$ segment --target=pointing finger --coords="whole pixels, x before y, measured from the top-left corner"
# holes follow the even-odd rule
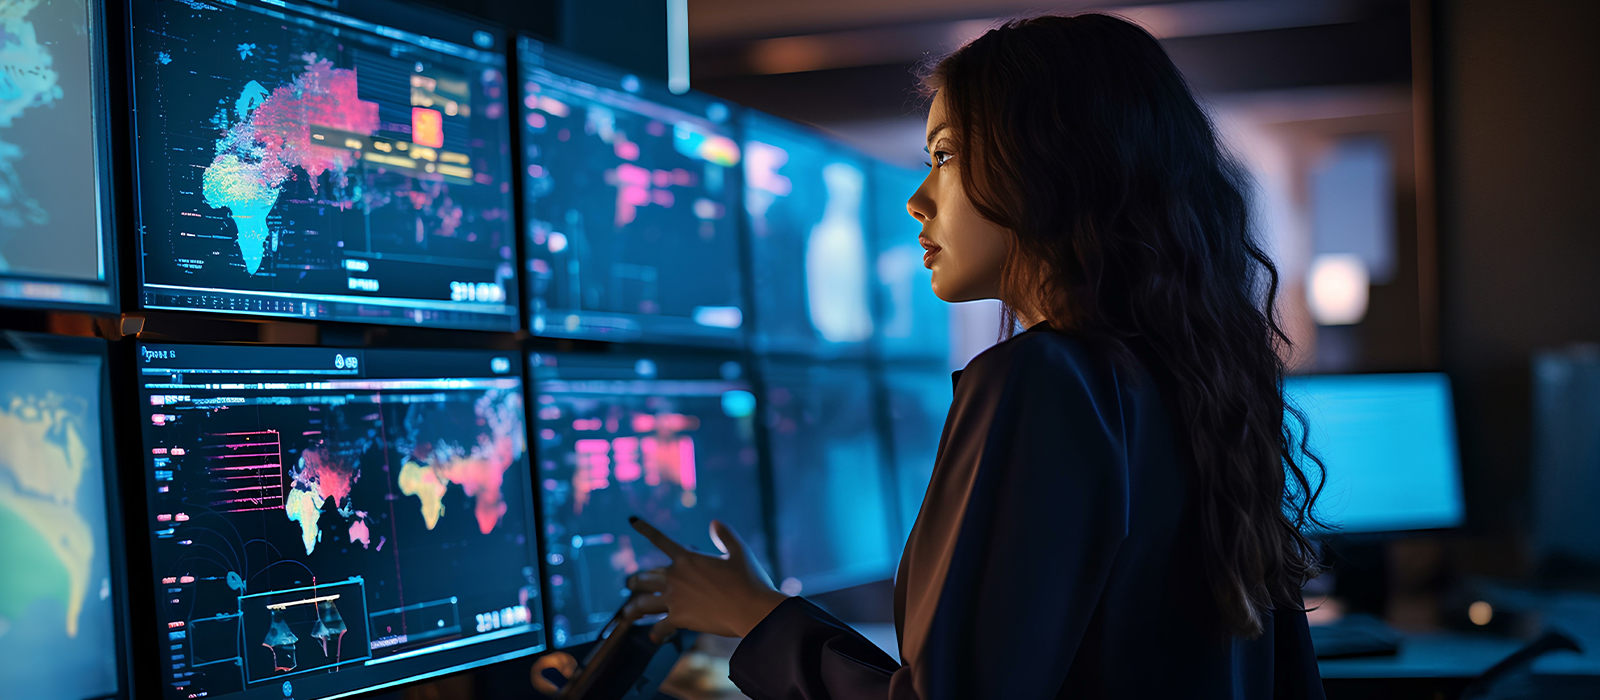
[[[689,553],[686,549],[645,521],[635,516],[630,516],[629,521],[633,528],[671,558],[675,560]]]

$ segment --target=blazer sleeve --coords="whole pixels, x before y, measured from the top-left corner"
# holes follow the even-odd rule
[[[956,402],[973,401],[993,407],[993,413],[950,426],[940,455],[970,455],[978,461],[947,569],[919,656],[901,667],[865,639],[806,601],[793,599],[782,604],[741,643],[731,663],[731,678],[751,699],[835,700],[1054,697],[1063,685],[1127,529],[1128,493],[1124,429],[1114,376],[1091,376],[1088,370],[1053,347],[1026,347],[970,367],[958,386]],[[951,441],[979,441],[965,449],[951,449]],[[940,465],[934,475],[965,471]],[[952,420],[973,413],[952,410]]]

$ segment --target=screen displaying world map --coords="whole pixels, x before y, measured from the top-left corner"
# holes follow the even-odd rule
[[[163,680],[169,697],[283,698],[286,682],[308,696],[322,697],[542,649],[542,618],[520,364],[490,352],[437,352],[169,345],[144,345],[139,354],[152,550],[162,644],[176,648]]]
[[[0,347],[0,660],[0,685],[7,697],[82,700],[110,696],[118,690],[115,638],[102,443],[102,359],[101,355],[43,356]]]
[[[496,32],[481,29],[462,45],[293,3],[209,2],[202,0],[156,0],[134,4],[134,69],[144,305],[148,307],[500,330],[518,327],[513,203],[510,184],[509,118],[503,41]]]

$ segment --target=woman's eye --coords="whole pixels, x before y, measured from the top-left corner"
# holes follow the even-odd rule
[[[945,164],[949,159],[953,157],[952,153],[944,151],[936,151],[932,154],[934,162],[941,166]]]

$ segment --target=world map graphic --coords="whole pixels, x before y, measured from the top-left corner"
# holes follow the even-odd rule
[[[358,162],[359,152],[338,144],[327,144],[313,138],[312,125],[370,137],[379,127],[379,104],[359,99],[356,70],[339,68],[311,52],[299,57],[307,66],[291,83],[268,90],[255,80],[248,82],[233,107],[234,122],[216,142],[216,156],[202,174],[202,192],[209,207],[227,209],[237,228],[236,238],[245,268],[251,276],[260,270],[265,254],[277,250],[277,237],[269,230],[267,217],[277,203],[286,182],[296,176],[296,168],[303,172],[314,192],[318,191],[325,172],[341,195],[332,199],[341,207],[353,206],[361,193],[346,191],[350,186],[349,170]]]

